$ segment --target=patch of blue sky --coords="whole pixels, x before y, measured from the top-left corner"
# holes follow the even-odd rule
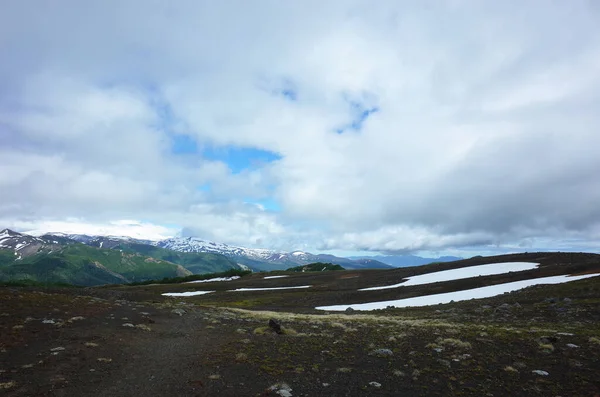
[[[199,153],[197,142],[191,137],[187,135],[181,134],[170,134],[171,142],[171,151],[175,154],[195,154]]]
[[[245,201],[246,203],[259,205],[267,211],[278,212],[282,209],[281,208],[280,204],[272,197],[268,197],[270,198],[260,199],[246,199]]]
[[[228,147],[218,146],[220,147],[205,147],[201,154],[206,158],[212,160],[221,161],[227,164],[233,173],[239,173],[245,170],[251,170],[260,168],[272,162],[279,160],[282,157],[273,152],[254,148],[226,146]]]
[[[296,83],[292,79],[283,77],[262,76],[257,79],[257,88],[272,95],[280,97],[288,101],[294,102],[298,101],[298,88]]]
[[[369,106],[362,102],[356,101],[348,100],[350,107],[351,113],[353,118],[349,123],[335,130],[339,134],[349,131],[360,131],[368,118],[372,115],[380,111],[380,108],[377,106]]]

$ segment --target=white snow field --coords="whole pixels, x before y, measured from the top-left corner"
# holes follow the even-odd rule
[[[282,287],[262,288],[241,288],[227,291],[229,292],[233,292],[256,291],[271,291],[275,290],[296,289],[300,289],[307,288],[311,287],[311,285],[308,285],[304,286],[298,286]]]
[[[185,283],[198,283],[215,282],[228,281],[232,281],[240,278],[240,276],[234,276],[230,277],[220,277],[204,280],[199,280],[187,282]]]
[[[276,275],[274,276],[267,276],[262,279],[273,279],[289,277],[289,275]]]
[[[173,293],[166,293],[160,294],[164,296],[179,297],[186,297],[191,296],[202,295],[215,292],[216,291],[187,291],[189,292]]]
[[[600,276],[600,274],[586,274],[588,275],[570,276],[553,276],[519,281],[472,289],[403,299],[371,302],[359,304],[324,306],[316,307],[317,310],[338,311],[343,311],[349,308],[367,311],[381,309],[391,306],[398,308],[409,307],[417,307],[448,303],[452,301],[461,301],[473,299],[478,299],[491,297],[518,290],[534,285],[549,284],[558,284],[593,277]]]
[[[365,291],[389,289],[405,286],[411,286],[420,285],[438,282],[455,280],[481,276],[496,275],[511,272],[515,272],[534,269],[539,265],[538,263],[524,262],[505,262],[501,263],[487,264],[456,269],[447,270],[409,277],[406,280],[396,284],[359,289],[359,291]]]

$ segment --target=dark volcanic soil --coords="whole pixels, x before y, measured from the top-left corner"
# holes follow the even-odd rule
[[[160,296],[164,286],[46,289],[1,287],[0,295],[0,394],[10,396],[398,396],[600,396],[600,283],[598,277],[560,285],[536,287],[498,297],[424,308],[395,309],[366,314],[301,314],[303,302],[312,302],[319,290],[286,293],[261,292],[252,301],[245,292],[235,303],[226,293],[197,298],[165,298]],[[330,292],[336,277],[351,283],[358,271],[319,275]],[[281,312],[260,312],[216,307],[231,304],[238,306],[280,307]],[[271,317],[283,325],[284,334],[278,335],[267,325]],[[294,283],[291,276],[278,282]],[[296,304],[281,304],[283,297]],[[343,289],[334,300],[343,300]]]

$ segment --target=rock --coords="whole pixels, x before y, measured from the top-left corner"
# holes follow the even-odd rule
[[[45,324],[55,324],[55,321],[51,319],[49,320],[43,320],[42,323]]]
[[[68,322],[72,323],[73,322],[77,321],[84,320],[84,317],[80,316],[75,316],[68,320]]]
[[[100,362],[108,363],[112,362],[112,359],[110,358],[105,358],[101,357],[103,358],[98,358],[97,361]]]
[[[571,343],[570,343],[566,345],[567,347],[572,348],[579,348],[579,346]]]
[[[98,347],[99,345],[97,343],[91,342],[86,342],[85,345],[87,347]]]
[[[323,388],[324,387],[327,387],[331,385],[328,383],[322,383]]]
[[[64,347],[56,347],[49,350],[52,352],[58,352],[66,350]]]
[[[513,307],[516,308],[520,308],[523,306],[519,305],[521,304],[517,302],[513,304]]]
[[[277,334],[283,334],[281,327],[282,326],[273,319],[270,319],[268,324],[270,328],[274,330]]]
[[[550,297],[545,299],[544,300],[545,303],[549,303],[554,304],[558,302],[558,299],[554,297]]]
[[[373,381],[368,383],[370,384],[369,385],[376,388],[380,388],[382,385],[380,383]]]
[[[292,397],[292,392],[291,394],[292,389],[288,384],[284,383],[278,383],[274,385],[273,385],[268,388],[269,391],[275,391],[276,394],[282,397]]]
[[[393,356],[393,351],[390,349],[385,348],[381,348],[379,349],[374,350],[369,354],[379,357],[386,357]]]
[[[543,376],[547,376],[550,374],[546,371],[540,370],[534,370],[531,372],[537,375]]]
[[[563,300],[563,302],[567,303],[571,303],[572,301],[572,299],[567,297],[566,296]]]
[[[549,344],[556,343],[558,340],[558,338],[553,336],[542,336],[539,338],[539,342],[543,344]]]
[[[511,305],[507,303],[505,303],[501,305],[496,308],[498,310],[509,310],[511,307]]]
[[[351,307],[349,307],[346,309],[345,310],[346,313],[350,313],[354,312],[354,309]]]
[[[171,313],[176,314],[180,316],[184,316],[182,315],[186,314],[186,311],[182,309],[178,308],[171,310]]]
[[[131,323],[125,323],[121,325],[124,327],[134,328],[135,326]]]

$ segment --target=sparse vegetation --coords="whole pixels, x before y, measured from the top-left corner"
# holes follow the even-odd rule
[[[176,284],[193,281],[208,280],[208,279],[224,277],[232,277],[237,276],[241,277],[246,276],[252,273],[251,271],[238,269],[231,269],[226,271],[217,273],[198,274],[181,277],[164,278],[159,280],[147,280],[139,282],[133,282],[126,285],[133,286],[140,286],[154,284]]]
[[[287,271],[296,272],[312,272],[329,271],[333,271],[346,270],[341,266],[336,264],[328,263],[316,262],[311,264],[288,268]]]

